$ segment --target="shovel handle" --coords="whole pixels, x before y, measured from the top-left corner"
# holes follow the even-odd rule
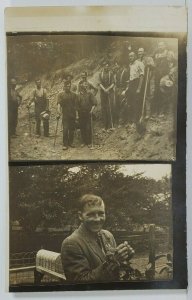
[[[54,148],[56,143],[57,133],[58,129],[59,119],[57,119],[56,127],[54,139]]]
[[[142,112],[140,120],[143,119],[145,106],[146,100],[146,95],[148,83],[149,73],[150,69],[149,71],[149,66],[147,69],[147,73],[145,85],[144,94],[143,101]]]

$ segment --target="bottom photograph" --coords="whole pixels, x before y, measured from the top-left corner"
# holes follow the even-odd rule
[[[171,165],[167,164],[106,164],[102,163],[74,164],[70,163],[62,165],[12,166],[8,169],[10,181],[9,188],[10,195],[9,210],[10,229],[9,250],[9,287],[40,286],[93,283],[148,281],[167,281],[173,279],[173,246]]]

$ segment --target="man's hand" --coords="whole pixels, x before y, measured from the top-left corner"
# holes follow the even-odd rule
[[[125,246],[123,242],[122,244],[118,245],[116,249],[115,256],[116,260],[120,263],[124,261],[128,258],[128,249],[126,245]]]
[[[140,88],[137,88],[136,93],[139,94],[141,90]]]
[[[121,263],[128,259],[130,259],[134,254],[135,253],[132,247],[129,246],[128,242],[123,242],[125,243],[120,244],[116,249],[115,257],[119,263]]]
[[[126,91],[124,91],[126,90],[122,91],[121,96],[125,96]]]
[[[59,120],[61,116],[62,115],[58,113],[56,119]]]
[[[94,114],[93,113],[95,107],[94,105],[91,109],[90,114]]]

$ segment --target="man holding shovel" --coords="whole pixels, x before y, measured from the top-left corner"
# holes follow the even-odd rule
[[[58,95],[57,103],[58,111],[57,119],[58,121],[60,117],[62,114],[63,134],[63,150],[67,150],[69,146],[70,147],[74,148],[73,139],[74,139],[75,123],[77,115],[76,108],[76,99],[77,95],[75,93],[71,92],[71,82],[69,81],[65,81],[64,84],[64,91],[60,92]]]
[[[115,71],[115,122],[118,127],[119,123],[121,115],[122,115],[123,122],[125,122],[127,118],[127,107],[126,96],[128,88],[129,77],[129,73],[128,69],[124,66],[122,66],[117,62],[116,61],[115,68],[116,66]]]
[[[144,62],[143,63],[145,67],[144,76],[143,82],[144,82],[142,91],[143,99],[144,101],[144,95],[145,97],[145,103],[144,107],[143,116],[141,116],[143,122],[143,119],[148,120],[151,114],[151,107],[154,96],[155,86],[154,70],[155,64],[153,58],[150,56],[146,56],[144,48],[139,48],[138,51],[138,61]],[[145,90],[146,88],[146,92]]]
[[[130,123],[134,123],[137,124],[139,120],[141,111],[141,94],[145,67],[142,61],[136,60],[136,56],[134,52],[130,52],[129,55],[129,59],[130,65],[129,63],[130,71],[130,76],[128,94],[128,102],[130,106],[130,110],[129,119]]]
[[[102,112],[102,116],[105,130],[107,130],[110,128],[114,129],[114,78],[113,73],[109,70],[109,66],[108,62],[104,62],[104,67],[100,74],[99,78],[100,82],[99,84],[100,88],[101,108]]]
[[[10,137],[17,137],[16,131],[18,120],[18,110],[19,106],[21,103],[22,98],[17,89],[16,90],[17,83],[15,79],[13,77],[10,82],[10,85],[8,91],[8,109],[9,115],[8,113],[9,125],[9,133]]]
[[[96,105],[96,100],[92,93],[88,90],[88,82],[84,80],[81,84],[81,88],[77,97],[77,110],[78,112],[80,129],[81,133],[82,143],[81,147],[84,147],[86,144],[89,148],[93,146],[93,121],[92,117],[93,111]]]

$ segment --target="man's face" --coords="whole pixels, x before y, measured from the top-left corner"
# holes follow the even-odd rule
[[[83,81],[82,86],[82,88],[85,92],[87,90],[88,86],[88,85],[87,81]]]
[[[159,42],[158,45],[158,51],[161,53],[164,51],[166,47],[165,48],[165,43],[163,42]]]
[[[81,75],[83,81],[86,81],[87,77],[85,73],[82,73],[82,77]]]
[[[69,74],[66,78],[67,81],[71,81],[72,79],[70,75]]]
[[[65,85],[64,88],[65,91],[68,92],[70,91],[71,85],[70,83],[69,83]]]
[[[95,233],[99,232],[102,228],[105,221],[105,207],[103,202],[97,201],[99,202],[93,203],[88,203],[86,204],[81,212],[79,212],[79,217],[81,221],[86,227],[88,230],[94,233]]]
[[[104,66],[104,70],[107,71],[109,70],[109,64],[107,62]]]
[[[144,55],[144,48],[143,50],[142,48],[138,50],[138,58],[140,58],[141,59]]]
[[[129,60],[131,63],[134,62],[135,58],[135,54],[134,53],[130,53],[129,56]]]
[[[120,68],[120,66],[117,61],[114,66],[114,72],[118,71]]]
[[[41,81],[36,81],[36,85],[38,89],[39,88],[41,87]]]

